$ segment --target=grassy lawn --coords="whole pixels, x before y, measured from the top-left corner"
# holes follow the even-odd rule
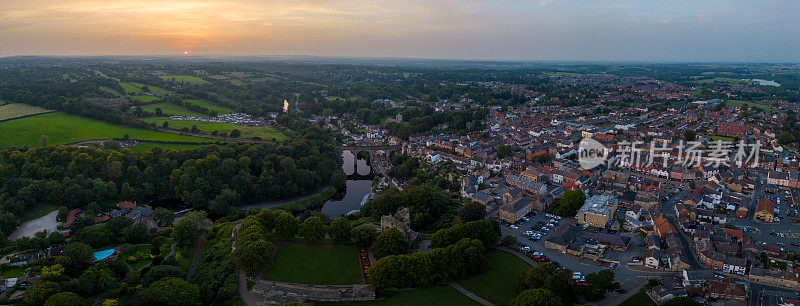
[[[43,202],[41,203],[36,203],[33,207],[29,209],[24,212],[22,218],[22,222],[25,222],[42,217],[48,214],[53,211],[58,210],[58,205],[54,203],[49,203]]]
[[[261,127],[250,127],[229,123],[205,122],[197,121],[171,120],[165,117],[153,117],[141,119],[144,121],[154,123],[161,127],[166,120],[169,128],[179,130],[185,127],[186,128],[190,129],[195,126],[203,133],[209,134],[214,131],[229,133],[234,129],[238,129],[241,133],[241,138],[245,138],[260,137],[265,140],[270,140],[273,138],[280,141],[288,138],[286,136],[273,127],[269,126]]]
[[[143,86],[147,86],[150,92],[153,93],[165,93],[170,94],[168,93],[173,93],[173,91],[159,87],[140,83],[135,82],[131,82],[129,83],[141,89]]]
[[[143,110],[154,114],[156,112],[155,108],[160,108],[164,114],[176,115],[189,116],[204,116],[204,114],[193,111],[181,106],[176,105],[168,102],[161,102],[142,106]]]
[[[146,103],[161,99],[161,97],[144,95],[134,95],[129,97],[140,102]]]
[[[346,303],[359,306],[374,305],[384,305],[388,306],[397,305],[431,305],[458,306],[481,305],[449,286],[438,286],[418,289],[397,291],[386,297],[383,300]],[[316,305],[339,305],[343,303],[316,303]]]
[[[224,114],[229,114],[234,112],[230,110],[225,108],[214,105],[205,101],[194,99],[183,99],[184,102],[187,102],[193,105],[196,105],[204,107],[210,110],[216,111],[219,115]]]
[[[36,106],[20,103],[11,103],[0,106],[0,120],[6,120],[31,115],[49,112],[52,112],[50,110]]]
[[[740,107],[744,107],[745,104],[749,107],[754,108],[759,108],[763,111],[769,111],[773,109],[773,107],[768,105],[755,103],[754,102],[750,102],[739,100],[726,100],[724,103],[727,105]]]
[[[168,82],[173,80],[178,83],[186,83],[191,85],[208,84],[209,82],[195,76],[181,75],[166,75],[162,76],[158,77],[164,80]]]
[[[481,297],[497,305],[509,305],[514,296],[514,287],[516,279],[522,272],[532,266],[521,259],[514,255],[504,251],[493,249],[486,253],[487,258],[488,270],[483,273],[471,276],[458,282],[463,287]]]
[[[110,93],[115,95],[118,97],[122,96],[122,94],[118,92],[118,91],[108,87],[104,86],[100,86],[99,89],[102,91]]]
[[[21,268],[18,268],[14,267],[16,268],[11,268],[0,273],[0,277],[1,275],[4,279],[20,277],[23,273],[24,275],[25,270]]]
[[[710,142],[714,142],[719,140],[726,141],[732,141],[736,140],[732,137],[717,135],[712,135],[714,136],[710,136],[709,139]]]
[[[262,278],[268,280],[313,284],[350,284],[361,283],[361,270],[355,246],[338,246],[303,244],[282,243],[278,248],[272,264],[266,270]]]
[[[125,92],[126,93],[135,94],[139,94],[143,93],[142,89],[135,85],[131,83],[123,82],[118,83],[120,84]]]
[[[622,302],[619,306],[654,306],[658,305],[644,292],[639,292],[628,299]]]
[[[699,95],[702,91],[702,90],[697,89],[695,90],[691,90],[687,92],[687,93],[695,95]]]
[[[149,151],[156,147],[160,147],[165,150],[181,150],[197,148],[202,145],[190,144],[182,144],[160,143],[145,142],[141,142],[134,147],[129,148],[134,151]]]
[[[93,139],[123,138],[126,133],[132,139],[183,142],[215,142],[211,139],[172,134],[124,126],[102,121],[59,112],[55,112],[0,122],[0,128],[3,132],[3,137],[0,137],[0,148],[16,146],[34,146],[41,145],[42,136],[47,136],[47,144],[64,144]]]

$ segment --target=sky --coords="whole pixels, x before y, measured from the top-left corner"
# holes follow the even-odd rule
[[[182,55],[187,51],[191,55],[291,55],[504,60],[714,62],[727,61],[750,62],[800,62],[800,0],[720,1],[696,0],[619,0],[615,1],[537,0],[234,0],[221,1],[201,0],[0,0],[0,56],[30,55]]]

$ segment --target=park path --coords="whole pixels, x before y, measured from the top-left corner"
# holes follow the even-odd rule
[[[202,247],[202,245],[206,235],[206,231],[202,231],[196,242],[194,247],[194,251],[192,261],[190,265],[189,270],[187,274],[187,281],[191,281],[192,277],[198,261],[199,261],[200,254]]]
[[[243,303],[247,306],[257,306],[257,300],[254,294],[248,291],[247,284],[248,278],[246,272],[237,269],[236,271],[238,280],[238,289],[240,297]],[[235,249],[236,245],[235,246],[236,235],[242,222],[239,222],[233,225],[232,232],[232,249]],[[274,248],[277,249],[277,246]]]
[[[466,289],[460,285],[454,282],[451,282],[450,285],[457,290],[466,296],[475,301],[483,305],[490,306],[494,306],[496,305],[480,297]]]

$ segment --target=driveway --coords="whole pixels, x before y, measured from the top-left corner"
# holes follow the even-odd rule
[[[20,227],[12,232],[8,237],[9,239],[13,240],[17,239],[21,237],[33,237],[35,233],[40,232],[45,230],[49,233],[56,232],[58,231],[57,227],[59,223],[58,224],[57,217],[58,212],[59,211],[55,210],[42,217],[23,223]]]

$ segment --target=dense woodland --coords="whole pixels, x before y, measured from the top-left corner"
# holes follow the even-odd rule
[[[231,144],[224,146],[210,145],[191,150],[165,151],[158,148],[144,153],[123,149],[102,149],[65,146],[47,146],[21,150],[0,150],[0,231],[7,234],[18,225],[23,212],[40,202],[57,203],[71,209],[85,206],[91,203],[105,204],[121,200],[146,201],[178,200],[193,207],[206,207],[216,213],[225,214],[231,206],[263,200],[271,200],[307,194],[328,183],[335,173],[341,172],[340,152],[331,145],[334,141],[329,134],[314,126],[309,126],[299,132],[296,138],[289,142],[280,144]]]

